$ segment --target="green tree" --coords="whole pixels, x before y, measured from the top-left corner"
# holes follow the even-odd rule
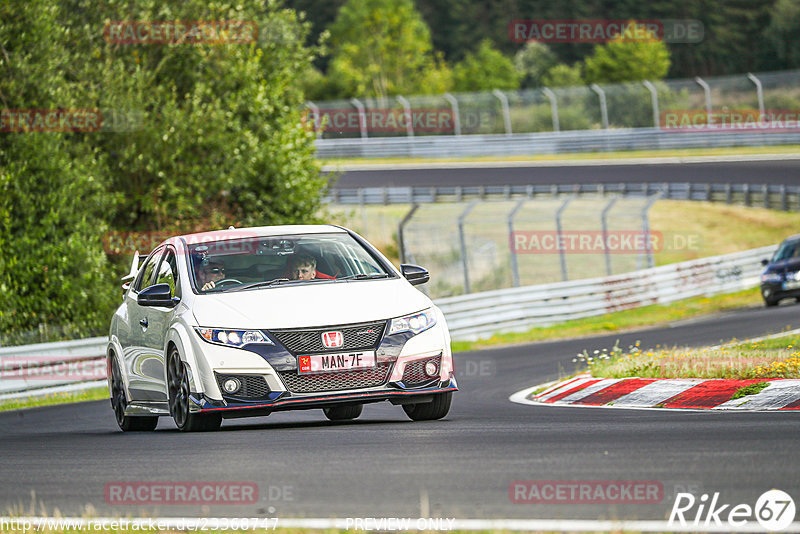
[[[546,73],[558,64],[558,60],[556,56],[547,45],[536,41],[528,42],[522,49],[520,49],[514,57],[514,66],[520,77],[522,87],[538,87],[543,85],[543,78]]]
[[[649,37],[642,39],[633,34],[631,25],[626,33],[621,34],[607,44],[595,47],[593,54],[585,59],[585,78],[588,83],[609,83],[645,80],[660,80],[668,73],[670,64],[670,58],[669,51],[662,41],[658,40],[652,32],[647,32]]]
[[[780,69],[787,68],[797,68],[800,64],[800,42],[797,37],[800,33],[800,0],[778,0],[771,13],[771,21],[765,32],[766,39],[771,45],[771,51],[775,52],[764,61],[768,68]]]
[[[372,96],[382,98],[390,95],[445,91],[450,78],[442,60],[434,54],[429,29],[416,9],[412,0],[349,0],[341,8],[334,23],[330,28],[332,56],[328,74],[349,89],[349,96]]]
[[[497,89],[515,89],[519,87],[519,75],[515,69],[513,61],[494,48],[490,40],[485,39],[480,44],[476,52],[467,54],[465,58],[453,67],[453,88],[457,91],[483,91]]]
[[[559,64],[551,68],[542,75],[542,84],[549,87],[565,87],[583,85],[584,83],[581,71],[581,65],[578,63],[571,66],[564,64]]]
[[[107,226],[104,219],[111,207],[103,173],[102,155],[91,147],[87,133],[14,131],[0,134],[0,321],[0,336],[4,344],[39,341],[39,336],[26,336],[29,330],[56,327],[56,335],[76,336],[99,335],[107,326],[113,300],[118,299],[119,292],[114,291],[101,241]],[[78,109],[87,107],[81,93],[81,79],[73,77],[80,59],[69,50],[71,35],[58,19],[59,8],[46,0],[31,0],[30,2],[0,5],[0,109]],[[7,114],[5,128],[13,128]]]
[[[326,182],[315,159],[313,134],[301,122],[303,97],[298,78],[311,64],[315,50],[304,45],[310,25],[272,0],[256,6],[218,0],[192,0],[168,6],[156,0],[111,0],[101,4],[88,0],[34,0],[22,3],[0,2],[0,107],[8,109],[97,108],[103,111],[103,128],[95,132],[24,132],[0,134],[0,303],[0,334],[46,325],[81,326],[80,335],[104,330],[118,298],[118,272],[112,274],[101,241],[107,229],[168,232],[215,229],[224,226],[314,222]],[[104,22],[122,19],[148,21],[193,20],[238,20],[255,22],[259,31],[257,41],[245,44],[175,44],[123,45],[103,39]],[[120,115],[134,119],[121,125],[106,119]]]

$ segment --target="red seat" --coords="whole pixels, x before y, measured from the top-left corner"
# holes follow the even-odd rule
[[[321,272],[320,271],[316,271],[316,278],[323,279],[335,279],[335,277]]]

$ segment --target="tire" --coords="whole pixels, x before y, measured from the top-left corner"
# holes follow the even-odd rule
[[[327,418],[332,421],[339,421],[356,419],[360,416],[363,410],[363,404],[357,404],[359,405],[340,406],[336,406],[328,408],[324,408],[323,411]]]
[[[112,372],[111,397],[111,404],[115,415],[115,419],[119,427],[123,432],[140,431],[154,431],[158,423],[158,416],[127,416],[123,413],[128,404],[121,376],[118,365],[114,356],[110,356]]]
[[[771,307],[776,306],[779,302],[781,298],[776,298],[772,289],[768,288],[762,288],[761,293],[766,307]]]
[[[221,426],[222,414],[198,414],[189,412],[189,400],[190,390],[188,378],[188,370],[185,363],[181,359],[177,349],[173,348],[168,358],[167,375],[167,382],[170,414],[180,431],[190,432],[215,431]]]
[[[403,409],[410,419],[415,421],[432,420],[436,420],[445,417],[448,413],[451,405],[452,397],[452,392],[435,394],[433,401],[428,403],[414,404],[409,404],[403,405]]]

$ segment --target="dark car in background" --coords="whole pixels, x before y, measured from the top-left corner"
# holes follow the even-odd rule
[[[776,306],[783,298],[794,298],[800,303],[800,234],[796,234],[785,239],[780,245],[771,259],[761,261],[767,268],[761,276],[761,293],[766,306]]]

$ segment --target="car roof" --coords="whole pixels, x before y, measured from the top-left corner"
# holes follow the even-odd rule
[[[267,226],[243,228],[235,228],[181,235],[174,238],[183,238],[190,242],[195,241],[199,242],[205,240],[210,241],[236,239],[252,237],[265,237],[294,234],[346,233],[345,229],[341,227],[332,225],[281,225],[277,226]]]

